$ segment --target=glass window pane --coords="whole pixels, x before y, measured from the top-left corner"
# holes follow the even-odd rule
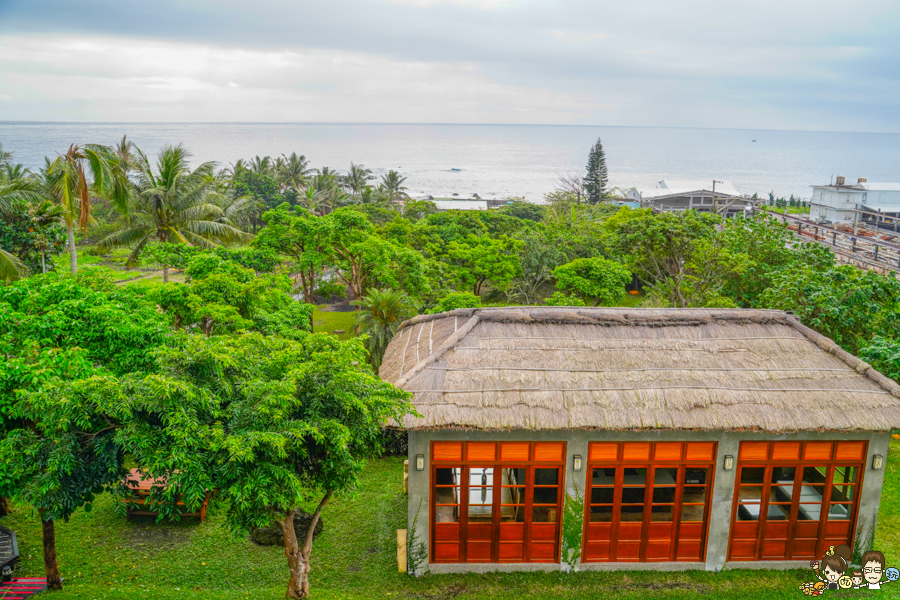
[[[694,522],[698,522],[703,521],[705,506],[699,506],[683,505],[681,511],[681,521]],[[742,520],[739,513],[739,520]]]
[[[469,499],[468,503],[471,505],[480,504],[493,504],[493,487],[469,487]]]
[[[854,483],[857,481],[858,467],[854,467],[836,466],[835,468],[833,477],[834,483]]]
[[[832,504],[829,509],[828,516],[828,520],[848,520],[850,517],[850,513],[851,505],[847,504]]]
[[[685,472],[685,484],[707,484],[708,469],[704,468],[687,468]]]
[[[501,522],[524,522],[525,506],[503,506],[500,508]]]
[[[623,485],[646,485],[646,477],[647,469],[643,468],[625,468],[623,475]]]
[[[470,467],[469,472],[469,484],[468,503],[471,505],[493,504],[493,493],[494,469],[490,467]]]
[[[534,488],[533,493],[533,504],[556,504],[558,496],[558,488],[553,487],[551,488]]]
[[[456,506],[437,506],[435,509],[435,523],[450,523],[459,522],[459,508]]]
[[[789,505],[774,505],[770,504],[768,508],[767,517],[768,521],[775,521],[788,520],[790,516],[791,506]]]
[[[592,472],[592,485],[607,485],[611,486],[615,484],[615,468],[595,468]]]
[[[653,490],[653,503],[675,503],[676,488],[674,487],[655,487]]]
[[[771,483],[780,485],[785,484],[791,484],[794,482],[795,472],[796,471],[795,467],[773,467],[771,477]]]
[[[501,469],[501,484],[505,486],[507,485],[512,486],[521,486],[526,484],[526,468],[509,468],[505,467]]]
[[[501,489],[501,504],[525,504],[525,487],[505,487]]]
[[[760,514],[760,503],[749,503],[747,504],[740,504],[738,507],[737,516],[737,520],[742,521],[758,521]]]
[[[706,499],[706,495],[707,487],[684,487],[682,502],[685,503],[705,503]]]
[[[444,488],[435,488],[435,504],[459,504],[459,487],[448,487]]]
[[[654,485],[675,485],[677,482],[678,468],[656,468],[654,474]]]
[[[535,468],[535,478],[534,485],[558,485],[559,472],[559,468]]]
[[[621,506],[620,520],[630,522],[639,521],[643,521],[643,506]]]
[[[673,519],[674,506],[670,505],[665,505],[661,506],[651,506],[651,521],[660,522],[671,522]]]
[[[532,521],[538,523],[555,523],[557,520],[558,511],[556,507],[536,507],[533,507]]]
[[[612,518],[613,506],[592,506],[590,512],[590,522],[611,522]]]
[[[489,522],[492,520],[493,508],[491,505],[478,505],[470,504],[468,508],[468,518],[469,522]]]
[[[833,485],[831,493],[831,502],[852,502],[856,486]]]
[[[743,486],[739,488],[738,497],[739,501],[743,502],[746,501],[754,501],[759,502],[762,497],[762,486]]]
[[[793,486],[771,486],[769,498],[770,503],[791,503],[793,491]]]
[[[799,504],[798,509],[798,515],[797,519],[800,521],[820,521],[822,514],[822,505],[818,503],[816,504]]]
[[[622,489],[622,504],[635,504],[644,502],[645,494],[645,487],[633,487],[629,488],[627,487]]]
[[[460,482],[461,472],[461,468],[436,468],[435,485],[458,485]]]
[[[740,483],[745,484],[745,483],[762,484],[765,476],[765,467],[743,467],[741,471],[741,476]]]
[[[614,488],[593,488],[591,494],[591,503],[598,504],[612,504],[614,496]]]
[[[827,467],[823,466],[817,467],[806,467],[803,471],[803,477],[802,484],[824,484],[827,472]]]

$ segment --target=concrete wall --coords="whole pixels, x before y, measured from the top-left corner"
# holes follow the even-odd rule
[[[566,476],[566,490],[571,496],[576,487],[584,493],[587,477],[588,446],[590,442],[615,441],[714,441],[718,443],[718,452],[712,491],[705,563],[672,562],[658,563],[582,563],[578,570],[659,570],[664,571],[694,569],[718,571],[724,568],[808,568],[808,561],[766,561],[746,563],[726,563],[739,445],[741,440],[865,440],[869,442],[857,519],[857,539],[874,536],[873,528],[877,518],[885,467],[878,471],[871,470],[872,458],[877,453],[887,458],[890,435],[886,433],[805,433],[783,434],[735,432],[669,431],[649,431],[631,432],[574,430],[489,432],[445,430],[409,431],[409,465],[408,527],[410,531],[420,505],[416,534],[420,542],[429,545],[430,446],[432,441],[567,441]],[[430,564],[428,570],[439,573],[541,570],[561,570],[564,565],[556,564]],[[573,455],[582,455],[583,465],[581,472],[572,472]],[[723,465],[726,454],[734,457],[736,468],[725,472]],[[419,453],[425,456],[425,470],[415,470],[415,458]]]

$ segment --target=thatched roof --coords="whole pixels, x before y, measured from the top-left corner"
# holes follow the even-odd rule
[[[884,431],[900,427],[900,386],[784,312],[768,310],[512,307],[467,309],[417,317],[405,322],[389,345],[380,372],[382,378],[414,394],[414,403],[422,417],[407,418],[403,425],[408,428],[525,429],[665,429],[794,431],[799,430]]]

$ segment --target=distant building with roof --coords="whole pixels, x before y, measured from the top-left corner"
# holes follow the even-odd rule
[[[642,206],[664,211],[675,211],[694,210],[711,213],[718,204],[718,211],[726,217],[741,213],[753,206],[754,201],[741,192],[730,182],[717,183],[714,196],[711,179],[706,181],[686,180],[660,180],[654,188],[640,190],[632,189],[627,196],[633,200],[640,201]]]
[[[861,220],[858,211],[877,213],[900,217],[900,183],[869,183],[866,178],[859,178],[857,184],[847,184],[844,176],[838,176],[833,184],[812,186],[811,219],[818,222],[845,223],[852,223],[856,220]]]

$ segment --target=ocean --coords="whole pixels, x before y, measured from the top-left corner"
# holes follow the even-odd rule
[[[0,145],[14,153],[14,160],[32,168],[42,165],[45,156],[54,157],[73,143],[112,143],[126,135],[151,157],[164,145],[182,143],[193,153],[193,162],[216,161],[222,166],[258,155],[277,156],[294,152],[307,156],[312,167],[330,167],[344,172],[352,162],[364,165],[378,175],[392,168],[401,172],[411,195],[460,196],[504,197],[515,196],[538,201],[555,187],[560,175],[582,172],[590,149],[598,137],[603,141],[612,186],[646,188],[663,179],[727,180],[746,193],[810,196],[810,185],[828,183],[834,175],[845,175],[850,182],[864,176],[871,182],[900,182],[900,134],[593,126],[239,123],[65,123],[0,121]]]

